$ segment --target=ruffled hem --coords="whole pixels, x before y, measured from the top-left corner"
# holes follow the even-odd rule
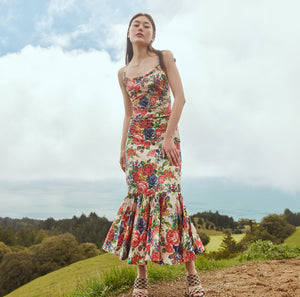
[[[112,224],[102,247],[104,251],[112,253],[118,256],[120,260],[127,260],[127,264],[145,264],[150,261],[160,264],[166,264],[173,265],[180,264],[194,260],[197,254],[201,254],[204,250],[204,246],[195,228],[188,215],[180,192],[164,192],[149,195],[128,193],[120,207],[116,216]]]

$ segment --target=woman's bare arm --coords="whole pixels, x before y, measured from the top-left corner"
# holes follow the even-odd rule
[[[163,53],[164,62],[166,67],[167,74],[169,83],[174,97],[174,101],[164,140],[163,143],[163,156],[164,154],[164,150],[173,165],[179,166],[180,162],[180,158],[175,146],[173,142],[173,136],[179,121],[182,111],[184,105],[186,101],[184,95],[183,88],[180,76],[176,65],[174,59],[172,52],[166,49]]]
[[[118,77],[119,83],[123,96],[123,97],[125,112],[123,123],[123,126],[121,143],[120,164],[123,171],[125,172],[125,149],[127,137],[128,130],[132,113],[132,104],[130,100],[129,96],[125,87],[124,81],[123,79],[124,67],[122,67],[118,72]]]

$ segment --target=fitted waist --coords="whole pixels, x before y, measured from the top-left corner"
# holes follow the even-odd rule
[[[133,120],[137,120],[152,119],[168,119],[170,118],[170,114],[162,115],[160,115],[147,113],[145,115],[141,114],[138,114],[132,115],[131,119]]]

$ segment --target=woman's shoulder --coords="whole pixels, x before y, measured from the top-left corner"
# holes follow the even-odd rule
[[[124,66],[119,69],[118,72],[118,76],[121,77],[123,76],[126,66],[125,64]]]
[[[172,51],[170,50],[161,50],[162,54],[164,60],[167,61],[173,60],[176,61],[176,59],[175,59]]]
[[[124,66],[119,69],[118,72],[119,73],[121,73],[125,70],[126,66],[125,64]]]

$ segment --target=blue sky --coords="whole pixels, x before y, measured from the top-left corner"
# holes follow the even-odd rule
[[[299,2],[294,0],[288,2],[263,0],[197,1],[136,1],[62,0],[42,1],[0,0],[0,181],[0,216],[10,215],[20,217],[27,214],[37,217],[44,212],[36,207],[36,199],[27,198],[28,208],[36,209],[34,214],[17,207],[12,213],[6,197],[14,197],[14,202],[29,196],[20,190],[24,182],[32,183],[32,193],[36,193],[37,181],[44,185],[46,180],[61,180],[102,181],[106,179],[124,181],[124,177],[119,165],[119,152],[124,111],[122,96],[117,79],[117,72],[124,64],[126,33],[129,20],[136,12],[146,12],[152,15],[157,27],[157,35],[153,46],[159,49],[170,49],[174,54],[184,87],[186,102],[179,124],[183,163],[183,176],[197,184],[201,181],[229,181],[246,203],[252,188],[260,199],[272,198],[276,201],[288,200],[294,211],[299,211],[300,189],[300,139],[298,135],[300,126],[300,92],[298,88],[300,40]],[[86,207],[77,205],[68,212],[58,210],[57,216],[78,213]],[[215,198],[221,183],[216,182],[214,188],[210,182],[211,196]],[[13,187],[4,186],[5,181],[19,183],[15,193]],[[220,194],[218,199],[212,201],[211,205],[218,209]],[[60,201],[64,192],[56,192],[56,201]],[[187,190],[187,201],[192,200],[192,192]],[[230,201],[229,193],[224,199]],[[48,194],[46,186],[44,196]]]

